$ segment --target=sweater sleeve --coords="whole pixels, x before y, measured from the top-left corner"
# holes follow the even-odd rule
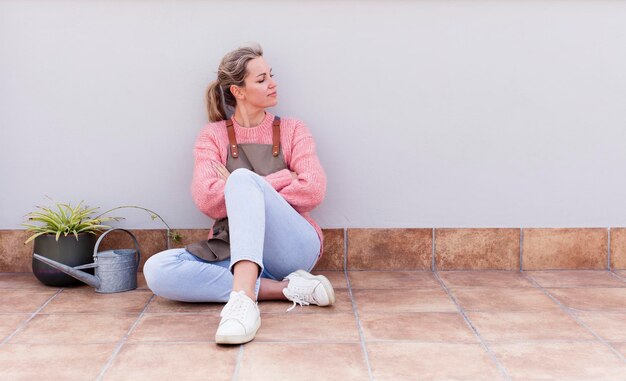
[[[291,173],[288,169],[282,169],[282,170],[272,173],[264,177],[267,182],[277,191],[280,192],[283,188],[291,183],[293,179]]]
[[[212,161],[223,163],[220,157],[220,152],[218,139],[210,129],[206,129],[201,132],[196,141],[194,149],[194,155],[195,161],[191,189],[192,197],[199,210],[214,220],[226,217],[226,208],[224,194],[225,181],[219,177],[218,173],[213,168]]]
[[[327,179],[325,173],[317,156],[315,143],[312,135],[304,123],[298,121],[295,128],[292,142],[290,164],[291,170],[297,172],[297,178],[279,191],[283,198],[299,212],[309,212],[319,205],[323,200],[325,196]]]

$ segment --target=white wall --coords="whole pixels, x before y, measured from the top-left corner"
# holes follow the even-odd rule
[[[626,226],[626,1],[312,1],[0,1],[0,229],[20,228],[23,215],[50,196],[59,201],[85,201],[103,209],[122,204],[142,205],[158,211],[174,228],[205,228],[211,221],[195,209],[190,193],[193,141],[206,120],[202,95],[224,53],[248,40],[260,41],[280,87],[279,105],[270,112],[302,118],[313,132],[328,179],[327,199],[313,214],[323,227],[532,227]],[[128,227],[161,228],[144,215],[126,212]]]

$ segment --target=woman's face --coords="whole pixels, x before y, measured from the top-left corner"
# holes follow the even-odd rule
[[[245,79],[245,87],[239,88],[244,96],[245,102],[254,107],[263,108],[271,107],[277,105],[277,83],[272,79],[271,69],[263,57],[258,57],[249,61],[247,65],[247,70],[248,74]]]

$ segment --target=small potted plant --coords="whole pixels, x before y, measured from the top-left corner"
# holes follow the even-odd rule
[[[134,208],[144,210],[150,213],[153,220],[158,218],[167,226],[167,248],[170,249],[170,239],[179,242],[182,237],[178,232],[173,231],[165,221],[156,213],[148,209],[137,206],[120,206],[109,210],[95,217],[90,217],[98,208],[91,208],[82,205],[82,200],[77,206],[73,207],[69,204],[62,204],[58,203],[51,207],[36,206],[40,210],[26,214],[27,220],[22,225],[28,228],[25,230],[35,233],[26,240],[25,245],[34,239],[34,253],[73,267],[93,262],[93,253],[98,233],[111,227],[102,224],[107,221],[120,221],[122,217],[104,217],[104,215],[114,210],[125,208]],[[61,287],[82,284],[80,281],[38,260],[33,257],[32,266],[34,275],[43,283],[47,285]],[[84,270],[90,273],[94,274],[94,268]],[[35,226],[33,222],[43,223]]]
[[[34,252],[43,256],[72,267],[91,263],[93,259],[93,251],[97,238],[97,233],[108,228],[103,222],[118,219],[114,217],[104,217],[90,218],[91,214],[98,209],[83,206],[81,201],[77,206],[73,207],[69,204],[58,203],[51,207],[36,206],[40,210],[28,213],[26,223],[21,224],[29,231],[35,233],[26,240],[25,245],[34,239]],[[82,284],[80,281],[38,260],[33,257],[32,267],[34,275],[45,285],[61,287]],[[92,275],[95,269],[86,269]],[[33,222],[42,224],[34,226]]]

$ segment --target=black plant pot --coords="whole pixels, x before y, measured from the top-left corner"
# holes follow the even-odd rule
[[[39,236],[34,240],[34,252],[42,256],[72,267],[88,264],[93,262],[93,251],[97,240],[97,236],[87,233],[80,233],[78,241],[73,234],[66,236],[61,235],[57,241],[56,236],[47,234]],[[33,255],[32,267],[35,277],[44,284],[51,286],[61,287],[81,285],[86,284],[79,280],[38,260]],[[94,269],[91,268],[82,270],[92,275],[94,274]]]

